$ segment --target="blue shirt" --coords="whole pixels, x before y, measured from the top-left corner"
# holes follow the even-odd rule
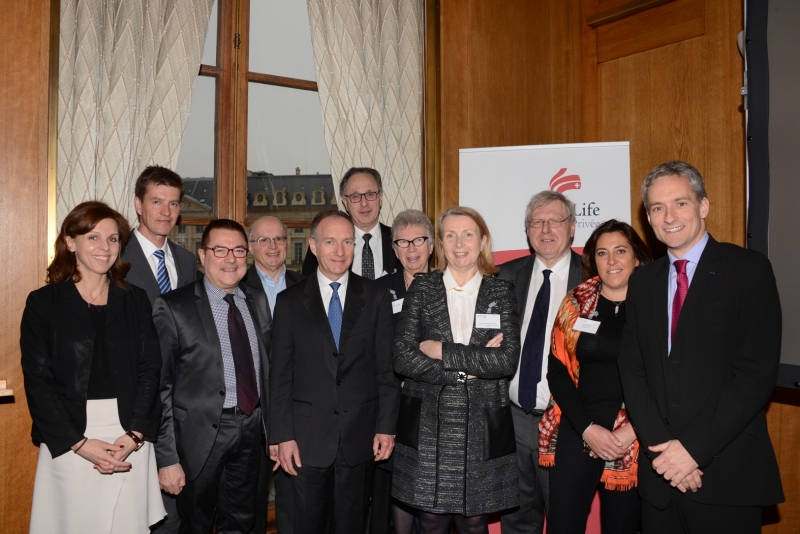
[[[286,266],[284,265],[281,273],[279,274],[277,282],[272,279],[272,277],[262,272],[256,264],[256,269],[259,275],[262,285],[267,296],[267,300],[271,315],[274,316],[274,310],[277,294],[286,289],[285,275],[286,271]]]
[[[670,336],[672,320],[672,310],[674,298],[677,288],[677,272],[674,266],[674,262],[680,259],[687,260],[686,269],[687,278],[690,286],[699,261],[709,238],[709,234],[706,231],[703,236],[682,258],[678,258],[668,251],[668,256],[670,263],[669,274],[668,297],[668,320],[667,324],[668,354],[671,350],[672,341]]]
[[[226,393],[223,408],[229,408],[237,406],[237,394],[235,364],[233,358],[228,327],[228,315],[229,305],[223,298],[228,294],[215,286],[205,276],[204,283],[217,331],[222,355],[224,378]],[[260,395],[260,355],[255,327],[246,303],[244,292],[237,287],[233,291],[234,301],[242,316],[245,324],[253,358],[257,387]]]

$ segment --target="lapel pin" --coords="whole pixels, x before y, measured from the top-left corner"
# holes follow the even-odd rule
[[[487,313],[491,313],[493,306],[494,308],[497,304],[497,302],[491,302],[488,306],[488,308]]]

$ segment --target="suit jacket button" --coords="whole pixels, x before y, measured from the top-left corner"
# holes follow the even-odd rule
[[[216,424],[212,424],[212,428],[217,429],[218,429],[218,425]]]
[[[333,358],[334,357],[338,357],[338,355],[335,351],[334,353],[332,353]]]
[[[339,411],[338,410],[334,410],[334,415],[338,415],[339,413]]]
[[[342,384],[342,381],[341,380],[337,380],[336,385],[338,386]]]
[[[219,391],[219,394],[222,396],[226,395],[225,394],[225,392],[223,391]]]
[[[667,425],[671,424],[670,423],[668,418],[664,418],[665,424]]]

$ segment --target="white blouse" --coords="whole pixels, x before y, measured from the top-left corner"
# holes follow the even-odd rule
[[[454,342],[465,345],[469,345],[473,326],[478,293],[482,280],[482,276],[479,270],[463,287],[457,284],[448,267],[443,274],[443,281],[445,285],[450,322]]]

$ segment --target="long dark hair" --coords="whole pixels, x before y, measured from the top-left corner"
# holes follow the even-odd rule
[[[107,219],[113,219],[118,227],[120,246],[119,255],[108,273],[111,282],[123,289],[129,289],[130,285],[125,282],[125,276],[130,268],[129,264],[121,259],[124,246],[130,234],[130,227],[126,219],[118,212],[102,202],[96,201],[88,201],[77,205],[65,218],[55,244],[55,257],[47,269],[46,283],[55,284],[65,282],[71,277],[74,282],[78,283],[81,279],[75,254],[67,248],[66,236],[74,239],[78,236],[86,234],[94,229],[100,221]]]
[[[618,232],[624,235],[632,249],[635,257],[639,262],[639,267],[643,266],[651,262],[652,258],[649,249],[634,229],[628,224],[615,219],[611,219],[603,223],[595,229],[585,244],[582,257],[583,261],[583,279],[587,280],[598,275],[595,257],[597,242],[600,236],[604,234]]]

